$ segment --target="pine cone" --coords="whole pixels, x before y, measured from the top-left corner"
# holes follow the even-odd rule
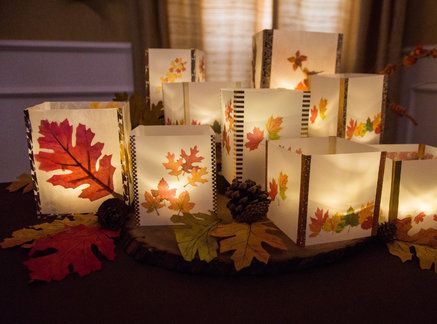
[[[251,180],[246,180],[245,182],[241,182],[236,179],[234,179],[228,188],[225,194],[230,199],[227,205],[231,212],[233,218],[238,222],[250,224],[259,220],[266,216],[270,202],[267,192],[263,191],[260,186]]]
[[[98,221],[100,225],[104,228],[113,230],[117,230],[123,227],[127,219],[129,212],[129,207],[125,203],[125,202],[117,198],[112,198],[103,202],[99,208],[97,212]]]
[[[396,229],[396,224],[392,222],[385,222],[378,225],[377,235],[378,239],[385,243],[390,242],[396,239],[396,233],[397,227]]]

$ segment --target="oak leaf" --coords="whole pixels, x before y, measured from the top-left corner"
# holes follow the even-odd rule
[[[174,210],[178,211],[178,213],[189,213],[191,209],[195,206],[195,203],[190,202],[190,196],[188,192],[189,191],[183,191],[183,192],[179,194],[178,198],[172,199],[168,208]]]
[[[414,221],[416,224],[420,224],[419,223],[424,221],[424,217],[427,215],[423,212],[420,212],[419,214],[414,217]]]
[[[84,125],[79,124],[76,129],[76,144],[74,147],[72,140],[73,127],[66,118],[62,123],[41,120],[39,131],[42,136],[38,138],[38,142],[41,149],[51,150],[51,152],[41,151],[35,155],[35,159],[39,162],[39,169],[46,172],[53,171],[70,171],[69,173],[57,174],[46,180],[56,186],[59,185],[65,188],[76,188],[84,184],[89,185],[83,189],[79,197],[88,199],[92,201],[99,199],[108,195],[117,195],[113,189],[113,176],[115,169],[111,164],[112,155],[105,155],[101,157],[104,144],[99,142],[92,144],[93,139],[95,135],[91,130]],[[99,159],[99,166],[97,169],[97,163]]]
[[[182,171],[186,173],[190,173],[192,169],[196,170],[200,167],[192,165],[195,163],[199,163],[205,158],[201,156],[196,156],[199,152],[197,145],[192,148],[190,148],[190,154],[187,154],[185,150],[181,148],[181,153],[180,155],[183,160],[182,167]]]
[[[161,164],[166,168],[164,169],[170,170],[169,175],[175,176],[177,177],[182,173],[182,169],[181,169],[183,161],[182,158],[179,159],[175,161],[175,154],[168,152],[167,153],[166,157],[167,159],[169,161]]]
[[[119,237],[119,232],[108,230],[93,226],[87,226],[82,224],[70,228],[53,236],[40,239],[34,243],[28,255],[33,256],[39,251],[43,251],[54,248],[56,252],[44,256],[32,258],[24,262],[30,273],[31,280],[51,281],[54,280],[58,281],[63,279],[70,273],[70,268],[82,277],[90,273],[101,269],[102,264],[92,251],[93,246],[97,247],[101,254],[109,260],[114,260],[115,256],[115,246],[112,238]]]
[[[268,193],[269,196],[271,201],[274,201],[278,192],[278,186],[275,179],[273,178],[271,182],[269,182],[269,189],[270,189]]]
[[[408,235],[408,231],[412,228],[411,221],[412,223],[412,217],[407,217],[403,219],[396,219],[396,226],[397,230],[396,235],[397,239],[403,241],[421,245],[427,245],[437,249],[437,229],[433,228],[421,229],[416,233],[412,235]]]
[[[322,228],[329,216],[329,211],[327,210],[324,214],[322,209],[317,208],[315,213],[315,217],[310,217],[311,223],[309,224],[309,228],[311,232],[310,237],[314,237],[318,235],[321,232]]]
[[[280,138],[279,134],[278,134],[282,128],[281,125],[283,121],[283,117],[278,117],[274,118],[273,116],[270,116],[266,124],[266,128],[268,135],[268,139],[271,140],[276,140]]]
[[[323,121],[326,117],[327,105],[327,99],[325,98],[321,98],[319,104],[319,109],[320,117]]]
[[[310,121],[312,125],[314,123],[316,119],[318,114],[318,110],[316,106],[314,105],[312,109],[310,111],[311,115],[310,116]]]
[[[173,215],[170,220],[174,223],[182,223],[189,226],[187,227],[183,227],[179,226],[174,229],[177,243],[182,256],[187,261],[192,261],[196,256],[197,253],[200,260],[208,262],[217,257],[217,250],[218,246],[216,238],[209,235],[210,232],[220,221],[215,214],[207,214],[199,213],[193,214],[185,213],[182,215]]]
[[[22,192],[25,193],[32,191],[34,188],[32,177],[30,174],[24,173],[17,177],[17,179],[8,186],[5,188],[10,192],[14,192],[19,190],[22,189]]]
[[[279,187],[279,193],[282,200],[285,200],[286,198],[286,190],[288,189],[287,185],[288,181],[288,175],[282,173],[282,170],[279,175],[278,181]]]
[[[234,251],[231,258],[234,262],[234,266],[237,271],[249,266],[254,258],[255,258],[267,265],[270,255],[261,244],[264,243],[281,250],[287,250],[286,246],[280,237],[270,233],[267,231],[279,231],[273,227],[270,222],[256,222],[251,224],[240,223],[220,224],[209,233],[215,237],[223,238],[220,242],[220,252],[223,253],[230,251]]]
[[[97,218],[95,214],[75,214],[72,219],[68,218],[61,219],[57,219],[51,222],[44,223],[31,226],[27,228],[23,228],[12,232],[11,237],[5,239],[0,243],[0,247],[4,249],[13,247],[21,245],[24,247],[29,247],[23,244],[46,237],[63,231],[67,228],[81,224],[92,226],[97,224]]]
[[[264,131],[261,131],[258,127],[254,127],[253,131],[246,134],[248,141],[245,145],[250,151],[257,149],[259,145],[264,138]]]
[[[208,174],[207,169],[206,167],[202,167],[197,170],[193,169],[190,175],[192,175],[187,178],[188,182],[185,186],[189,184],[193,186],[197,186],[196,182],[197,183],[201,183],[202,184],[208,182],[208,180],[201,177],[203,176],[207,174]]]

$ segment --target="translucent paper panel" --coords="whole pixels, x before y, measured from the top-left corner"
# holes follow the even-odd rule
[[[222,157],[222,173],[225,178],[230,182],[236,177],[235,144],[234,140],[235,138],[234,110],[233,98],[234,94],[233,90],[229,90],[221,90],[221,106],[223,125],[222,123],[221,134],[222,138],[221,143],[222,147],[221,151]]]

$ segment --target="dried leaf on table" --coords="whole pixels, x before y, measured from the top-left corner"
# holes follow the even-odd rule
[[[431,268],[434,263],[434,270],[437,274],[437,249],[426,246],[418,245],[414,244],[414,247],[416,251],[416,256],[418,257],[421,270],[422,269],[431,269]]]
[[[197,253],[200,260],[208,262],[217,257],[217,250],[218,246],[216,238],[209,235],[210,231],[221,221],[213,214],[198,213],[194,214],[185,213],[182,215],[173,215],[170,220],[174,223],[182,223],[190,227],[178,227],[174,229],[177,243],[182,256],[187,261],[192,261],[196,256]]]
[[[73,219],[66,218],[62,219],[57,219],[52,222],[48,223],[44,223],[32,226],[15,231],[12,233],[11,237],[5,239],[0,243],[0,247],[4,249],[21,245],[25,247],[23,244],[52,235],[54,235],[65,230],[66,228],[82,224],[90,226],[97,225],[97,218],[95,214],[77,214],[73,215]]]
[[[418,232],[410,236],[408,233],[412,227],[411,223],[412,221],[412,217],[405,217],[407,218],[397,220],[396,223],[397,230],[396,235],[397,239],[403,241],[421,245],[427,245],[434,248],[437,248],[437,229],[433,228],[429,228],[425,229],[421,228]]]
[[[33,181],[31,175],[26,173],[24,173],[19,176],[18,176],[16,181],[12,182],[6,189],[10,192],[14,192],[19,190],[22,189],[22,192],[25,193],[32,191],[34,188]]]
[[[251,151],[257,149],[260,143],[264,138],[264,131],[261,131],[258,127],[254,127],[253,131],[246,134],[248,141],[245,145],[245,147],[249,149]]]
[[[287,250],[286,246],[280,237],[270,233],[267,231],[278,231],[276,228],[272,227],[270,222],[256,222],[251,224],[241,223],[220,224],[209,233],[215,237],[223,238],[220,242],[220,252],[222,253],[230,251],[234,251],[231,258],[234,262],[235,269],[238,271],[251,265],[253,258],[255,258],[264,263],[268,262],[270,255],[264,248],[261,243],[267,244],[275,248],[283,250]]]
[[[404,242],[395,240],[395,241],[387,243],[387,245],[389,252],[393,255],[397,256],[402,260],[400,261],[405,262],[412,259],[412,254],[410,251],[411,244]]]
[[[40,239],[34,243],[29,253],[30,257],[34,256],[38,251],[44,251],[55,248],[56,252],[40,257],[34,257],[24,262],[30,273],[31,280],[51,281],[54,280],[58,281],[64,279],[70,272],[69,268],[71,267],[73,272],[77,273],[82,277],[94,271],[100,270],[102,266],[101,262],[94,254],[91,248],[93,246],[97,247],[101,254],[109,260],[114,260],[115,256],[115,246],[112,238],[119,237],[119,232],[99,228],[94,226],[90,227],[82,224],[68,229],[53,236]]]

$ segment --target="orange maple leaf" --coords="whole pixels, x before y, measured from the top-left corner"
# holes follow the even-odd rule
[[[433,220],[436,221],[437,221],[437,215],[436,213],[433,217]]]
[[[370,202],[366,205],[361,206],[361,209],[358,214],[359,216],[359,223],[361,224],[361,228],[366,230],[372,228],[373,226],[373,213],[374,203]]]
[[[179,160],[175,161],[175,154],[168,152],[166,156],[166,157],[168,160],[168,162],[162,164],[166,169],[171,170],[168,175],[172,175],[178,177],[182,172],[183,171],[179,169],[182,165],[183,161],[182,159],[177,159]]]
[[[184,192],[180,193],[177,199],[173,199],[170,204],[168,208],[174,210],[178,211],[178,214],[183,213],[189,213],[191,209],[195,206],[195,203],[190,202],[190,196],[188,192],[189,191],[182,191]]]
[[[311,223],[309,226],[311,232],[310,237],[314,237],[318,235],[329,216],[329,211],[327,210],[323,215],[323,209],[320,209],[318,207],[315,213],[315,217],[310,217]]]
[[[316,106],[314,105],[310,112],[311,112],[310,121],[312,125],[314,123],[316,119],[318,114],[318,110]]]
[[[163,199],[158,196],[157,194],[155,195],[152,194],[146,191],[144,194],[145,198],[145,202],[141,204],[144,208],[146,208],[148,213],[155,211],[159,215],[158,209],[163,207],[165,206],[162,202]]]
[[[229,123],[229,130],[232,131],[233,129],[233,121],[234,123],[233,116],[233,110],[232,101],[229,101],[227,105],[226,104],[225,114],[225,118],[228,123]]]
[[[246,134],[248,141],[245,145],[251,151],[257,149],[260,143],[264,138],[264,131],[261,131],[258,127],[254,127],[253,131]]]
[[[295,90],[304,91],[308,91],[309,89],[309,83],[308,79],[303,79],[305,80],[300,81],[296,87],[295,86]]]
[[[157,197],[170,201],[175,198],[176,190],[177,189],[170,189],[168,184],[166,180],[162,177],[160,181],[158,184],[158,190],[151,190],[153,197]]]
[[[273,178],[271,182],[269,182],[269,187],[270,189],[268,193],[271,201],[274,201],[278,192],[278,186],[275,179]]]
[[[320,119],[321,118],[323,121],[326,117],[327,105],[328,102],[326,98],[321,98],[319,104]]]
[[[199,152],[197,145],[192,148],[190,148],[190,154],[188,155],[183,148],[181,151],[180,157],[184,160],[181,166],[182,166],[182,171],[186,173],[190,173],[193,170],[197,170],[200,168],[197,166],[195,166],[192,164],[200,162],[205,158],[201,156],[196,156]]]
[[[226,149],[226,151],[229,155],[230,151],[230,137],[227,131],[226,126],[225,124],[223,129],[222,136],[222,144]]]
[[[288,188],[287,187],[288,179],[288,175],[282,173],[282,170],[279,175],[279,176],[278,180],[280,197],[284,200],[286,199],[286,195],[285,193]]]
[[[355,130],[355,129],[357,126],[357,121],[350,119],[349,124],[347,127],[347,129],[346,133],[347,139],[351,139],[353,137]]]
[[[270,116],[266,124],[266,129],[268,133],[268,136],[269,140],[276,140],[280,138],[279,134],[278,134],[281,129],[282,129],[281,125],[283,121],[283,117],[278,117],[274,118],[273,116]]]
[[[427,215],[423,212],[420,212],[419,214],[414,217],[414,221],[416,224],[420,224],[419,223],[424,221],[424,217]]]
[[[203,167],[196,170],[193,169],[191,173],[191,177],[188,177],[188,182],[184,187],[188,185],[197,186],[196,182],[200,183],[204,183],[208,182],[208,180],[201,177],[204,175],[208,174],[207,169],[206,167]]]

